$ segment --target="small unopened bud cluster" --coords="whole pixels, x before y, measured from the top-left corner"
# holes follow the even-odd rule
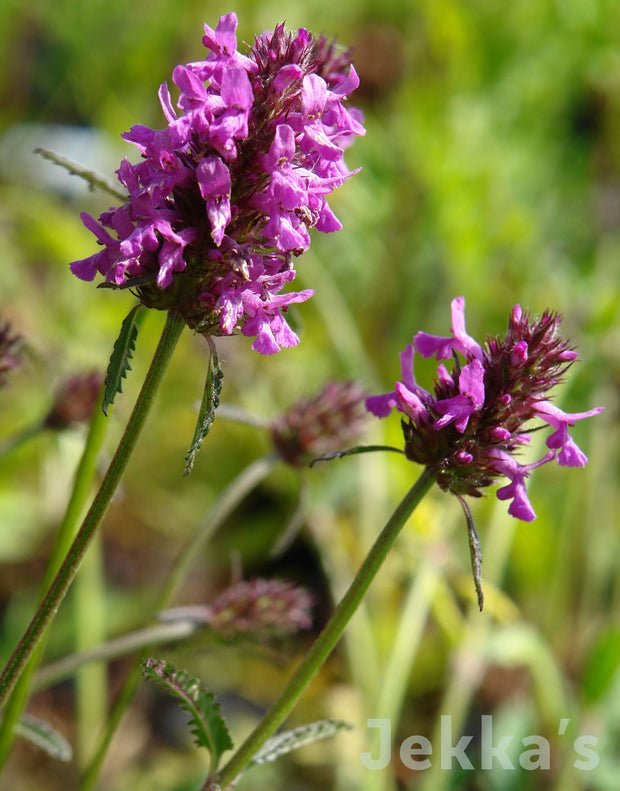
[[[525,481],[533,469],[554,459],[562,466],[584,466],[588,460],[567,431],[577,421],[601,413],[603,406],[582,413],[565,413],[548,400],[548,392],[562,380],[578,354],[557,334],[562,319],[557,313],[547,311],[536,321],[518,305],[514,307],[504,337],[487,337],[483,348],[465,331],[464,300],[461,296],[452,301],[452,336],[444,337],[419,332],[401,355],[402,381],[398,381],[393,392],[367,399],[367,408],[378,417],[386,417],[395,406],[405,416],[402,422],[407,458],[431,468],[440,487],[461,495],[481,496],[481,489],[503,476],[510,481],[496,492],[499,499],[512,501],[508,510],[512,516],[531,522],[536,516],[526,493]],[[554,430],[546,439],[548,451],[542,458],[528,464],[521,464],[513,457],[528,441],[537,419]],[[433,394],[418,385],[412,372],[415,350],[424,357],[436,357],[437,361],[453,359],[451,372],[442,362],[438,367]]]
[[[89,422],[96,407],[103,382],[103,377],[98,371],[71,376],[63,382],[55,395],[53,405],[44,421],[45,428],[61,431],[73,425]]]
[[[277,450],[284,461],[294,466],[301,466],[307,464],[316,457],[341,447],[357,437],[363,429],[367,416],[363,406],[365,395],[359,385],[354,382],[335,383],[330,381],[317,395],[300,400],[271,424],[272,439]]]
[[[257,578],[252,580],[239,582],[222,592],[208,609],[208,622],[210,627],[225,637],[233,637],[239,635],[251,635],[262,638],[289,635],[301,629],[308,629],[312,626],[311,612],[313,604],[312,596],[305,589],[286,581]]]

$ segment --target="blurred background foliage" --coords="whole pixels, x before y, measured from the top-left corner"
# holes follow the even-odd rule
[[[157,90],[176,64],[202,58],[202,25],[233,9],[239,14],[239,42],[283,20],[352,44],[362,84],[353,101],[365,111],[367,135],[348,152],[348,166],[364,168],[331,201],[345,228],[334,236],[315,235],[311,249],[298,263],[299,282],[317,294],[297,311],[302,344],[273,358],[260,358],[242,336],[217,341],[225,365],[223,400],[268,419],[330,379],[356,378],[370,392],[385,392],[398,374],[398,353],[418,329],[445,334],[451,297],[466,295],[468,329],[475,337],[502,332],[515,301],[539,313],[549,305],[565,315],[564,328],[582,356],[557,399],[570,412],[605,404],[605,414],[576,427],[574,435],[591,459],[585,471],[545,467],[534,474],[529,491],[539,518],[531,525],[513,521],[492,495],[472,505],[483,548],[487,607],[481,616],[475,609],[464,525],[458,502],[435,491],[415,515],[340,647],[292,718],[295,724],[330,715],[351,721],[356,729],[249,773],[242,788],[392,791],[397,788],[615,790],[620,769],[620,612],[618,506],[618,444],[620,216],[620,5],[612,0],[371,0],[299,0],[227,3],[191,0],[0,1],[0,313],[25,339],[25,362],[0,394],[0,441],[45,415],[55,385],[75,370],[103,369],[132,295],[98,290],[71,277],[67,264],[94,251],[93,237],[80,225],[79,211],[104,211],[109,201],[29,152],[39,144],[111,175],[122,156],[134,153],[118,136],[134,123],[162,126]],[[103,529],[104,584],[94,586],[83,616],[68,601],[60,612],[48,643],[48,660],[72,652],[86,621],[99,617],[104,638],[140,628],[172,562],[227,484],[250,462],[270,449],[267,433],[218,419],[189,479],[181,475],[206,372],[207,346],[187,331],[179,346],[144,436]],[[382,525],[417,473],[403,458],[378,456],[342,460],[301,474],[281,465],[245,500],[197,560],[176,603],[208,602],[241,566],[244,576],[275,575],[305,583],[317,597],[316,628],[320,627]],[[75,430],[37,437],[0,460],[0,658],[8,657],[32,611],[53,533],[63,513],[84,434]],[[206,765],[191,745],[175,705],[143,688],[111,749],[102,789],[196,789]],[[311,637],[303,635],[273,650],[251,644],[170,646],[163,655],[202,678],[220,697],[237,742],[282,688],[283,679]],[[451,714],[454,745],[460,733],[475,734],[470,754],[476,768],[480,714],[492,713],[495,736],[513,735],[515,770],[443,771],[439,765],[439,714]],[[19,742],[1,788],[75,788],[76,767],[62,766]],[[113,450],[152,353],[164,317],[151,314],[143,324],[132,372],[110,418],[105,455]],[[70,681],[36,695],[29,709],[74,739],[73,685]],[[360,751],[378,752],[367,718],[391,717],[396,748],[390,768],[374,772],[361,767]],[[409,734],[426,735],[435,747],[433,769],[418,773],[403,766],[396,747]],[[551,770],[525,771],[519,767],[520,738],[539,733],[552,744]],[[599,767],[588,772],[574,768],[573,741],[580,733],[598,737]],[[269,552],[297,510],[303,480],[303,526],[289,550],[274,559]],[[365,439],[401,444],[397,418],[371,427]],[[132,663],[119,659],[109,666],[109,693],[112,697]],[[430,367],[418,360],[418,379],[427,385]],[[571,720],[566,735],[559,735],[561,719]]]

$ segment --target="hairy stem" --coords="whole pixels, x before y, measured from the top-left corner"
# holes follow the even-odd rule
[[[434,481],[433,473],[426,468],[392,515],[378,537],[344,597],[334,612],[330,620],[292,677],[279,699],[222,770],[214,781],[210,778],[205,785],[205,791],[219,787],[225,789],[234,782],[256,753],[276,730],[294,707],[304,690],[326,660],[339,640],[401,530]]]
[[[4,703],[16,684],[23,669],[33,653],[66,594],[76,574],[82,559],[105,514],[132,454],[149,412],[160,384],[184,325],[182,318],[171,312],[168,316],[157,348],[134,408],[112,461],[79,531],[64,560],[19,644],[10,658],[0,678],[0,706]]]
[[[272,471],[279,461],[277,456],[270,455],[257,459],[238,475],[220,496],[211,509],[205,521],[176,560],[170,575],[154,606],[155,611],[166,608],[197,557],[200,550],[235,508],[247,495],[256,486]],[[148,657],[149,649],[159,641],[155,639],[134,647],[143,649],[123,685],[112,710],[107,727],[104,732],[94,755],[82,778],[81,791],[92,791],[95,787],[104,760],[113,736],[142,679],[142,661]],[[152,627],[154,636],[157,629],[167,629],[173,624]],[[190,637],[189,633],[183,637]]]
[[[190,619],[186,619],[151,626],[113,638],[98,646],[64,657],[41,668],[35,675],[33,679],[33,690],[38,691],[64,680],[72,675],[80,668],[89,663],[96,662],[108,662],[140,650],[146,646],[153,646],[161,644],[171,644],[179,641],[186,640],[204,626]]]
[[[101,409],[96,409],[92,416],[83,452],[75,474],[72,490],[63,519],[58,529],[48,561],[41,586],[41,597],[47,590],[59,568],[67,552],[74,537],[96,473],[97,462],[103,443],[108,423]],[[41,641],[24,669],[4,711],[0,725],[0,770],[2,769],[10,751],[15,736],[14,729],[22,714],[30,693],[31,677],[39,662],[44,646],[44,640]],[[102,391],[99,404],[103,395]]]

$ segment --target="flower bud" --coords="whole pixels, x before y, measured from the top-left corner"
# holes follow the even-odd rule
[[[63,382],[55,395],[53,405],[44,421],[45,428],[56,430],[63,430],[74,424],[89,422],[97,404],[103,381],[103,377],[98,371],[85,374],[78,374],[70,377]]]
[[[275,447],[282,459],[293,466],[303,466],[321,454],[336,450],[359,435],[366,421],[366,414],[363,407],[364,393],[355,382],[336,383],[331,381],[315,396],[300,400],[271,424],[271,433]]]
[[[239,582],[231,586],[219,595],[209,609],[208,622],[211,628],[226,637],[251,634],[258,637],[281,636],[293,633],[301,629],[309,629],[312,624],[311,613],[313,599],[305,589],[285,581],[256,578],[252,580]]]

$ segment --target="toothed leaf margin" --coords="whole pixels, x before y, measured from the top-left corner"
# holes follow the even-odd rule
[[[141,304],[137,304],[129,313],[123,321],[119,335],[114,345],[109,364],[106,372],[104,397],[102,406],[103,412],[107,416],[109,406],[113,403],[116,395],[122,391],[122,381],[131,369],[130,362],[132,358],[138,333],[138,327],[145,307]]]
[[[202,400],[192,443],[186,456],[186,464],[184,476],[188,476],[193,467],[196,456],[214,421],[216,408],[220,405],[219,398],[223,383],[223,374],[215,345],[207,336],[210,348],[210,357],[208,371]]]
[[[212,761],[211,774],[215,772],[223,753],[234,747],[224,719],[220,711],[220,705],[216,703],[214,697],[198,679],[190,677],[186,671],[178,669],[172,664],[160,659],[149,658],[142,664],[146,679],[153,682],[177,699],[184,710],[189,714],[191,731],[197,745],[205,748],[210,752]]]
[[[349,730],[354,727],[351,723],[340,720],[322,720],[311,723],[277,734],[269,739],[251,760],[248,766],[260,765],[272,761],[301,747],[319,740],[328,738],[342,730]]]

